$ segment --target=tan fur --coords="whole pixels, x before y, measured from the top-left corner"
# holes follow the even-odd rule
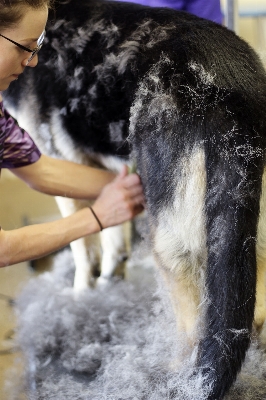
[[[206,187],[205,159],[203,149],[199,148],[195,148],[191,155],[180,161],[181,169],[181,175],[185,177],[177,182],[175,199],[173,207],[164,210],[159,217],[159,223],[156,231],[154,235],[154,245],[156,262],[161,270],[169,291],[173,306],[177,319],[177,328],[185,333],[190,344],[195,344],[198,318],[202,312],[200,306],[204,301],[204,274],[206,266],[206,243],[204,209],[204,202]]]
[[[265,321],[266,317],[266,291],[265,287],[266,265],[266,168],[264,171],[262,182],[262,190],[260,202],[260,214],[258,226],[257,241],[256,251],[257,259],[257,280],[256,297],[256,301],[254,323],[256,330],[260,332]]]

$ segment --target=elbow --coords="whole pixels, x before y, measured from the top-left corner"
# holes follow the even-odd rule
[[[46,187],[45,183],[42,182],[42,179],[23,179],[26,184],[30,189],[43,193],[47,193]]]
[[[32,181],[28,181],[24,180],[24,181],[30,189],[34,189],[33,190],[41,192],[42,191],[41,188],[41,184],[40,186],[39,182]]]
[[[10,257],[7,256],[9,255],[5,253],[7,253],[3,247],[4,246],[0,246],[0,255],[1,253],[0,262],[0,268],[6,267],[10,265]]]
[[[0,268],[2,268],[6,267],[10,265],[8,262],[3,262],[5,261],[0,260]]]
[[[6,267],[12,264],[11,259],[12,259],[11,255],[12,253],[9,239],[8,238],[8,232],[6,232],[2,229],[0,227],[0,268]]]

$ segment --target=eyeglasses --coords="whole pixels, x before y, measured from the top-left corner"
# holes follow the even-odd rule
[[[45,31],[43,31],[37,42],[37,47],[33,49],[30,49],[16,42],[1,34],[0,35],[2,37],[11,42],[21,49],[28,52],[32,53],[28,60],[27,61],[28,64],[40,50],[42,47],[45,37]]]

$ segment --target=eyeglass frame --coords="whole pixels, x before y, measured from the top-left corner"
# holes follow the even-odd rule
[[[36,48],[32,49],[30,49],[22,45],[7,37],[1,34],[0,35],[2,37],[14,44],[21,49],[28,52],[32,53],[30,57],[27,61],[28,64],[41,49],[45,38],[45,35],[46,31],[44,30],[40,36],[37,42],[37,45],[41,38],[42,40],[42,41]]]

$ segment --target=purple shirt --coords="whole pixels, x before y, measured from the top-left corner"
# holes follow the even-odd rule
[[[202,18],[208,19],[221,24],[223,19],[223,17],[220,4],[220,0],[122,0],[125,1],[155,7],[165,7],[172,8],[178,10],[185,11],[198,16]]]
[[[31,164],[35,162],[40,158],[41,154],[39,150],[27,132],[20,128],[15,119],[4,109],[2,100],[0,94],[0,168],[13,168],[25,166]]]

